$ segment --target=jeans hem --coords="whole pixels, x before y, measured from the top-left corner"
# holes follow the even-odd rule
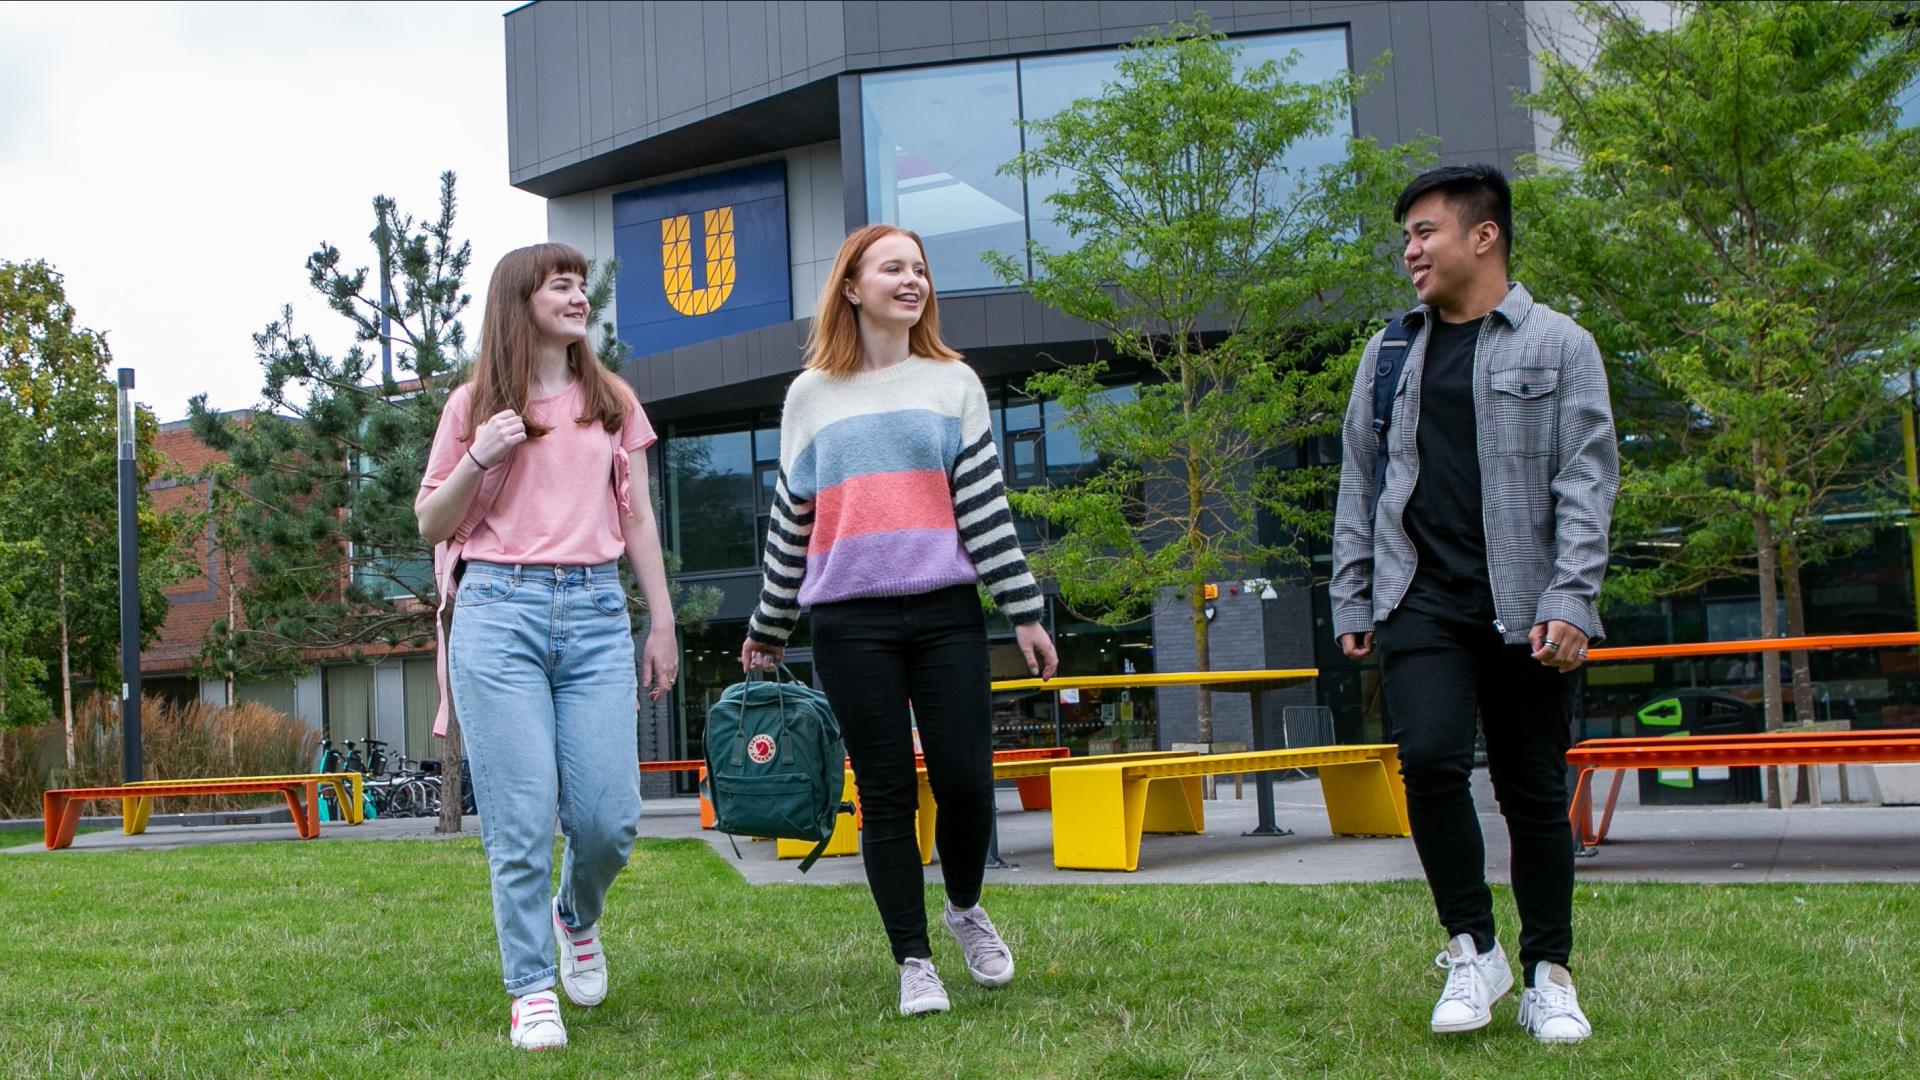
[[[556,984],[558,967],[554,965],[537,974],[516,980],[505,980],[505,986],[508,993],[516,997],[551,988]]]

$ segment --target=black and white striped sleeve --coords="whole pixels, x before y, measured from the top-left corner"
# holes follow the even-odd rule
[[[800,611],[798,592],[805,575],[807,544],[814,525],[813,502],[794,500],[788,489],[786,476],[783,470],[777,478],[763,560],[763,583],[757,606],[749,621],[748,634],[753,640],[772,645],[784,645],[795,628]]]
[[[1019,544],[1007,500],[999,458],[990,426],[982,425],[979,433],[956,457],[951,480],[956,521],[961,542],[979,577],[1004,615],[1015,625],[1040,622],[1045,602]]]

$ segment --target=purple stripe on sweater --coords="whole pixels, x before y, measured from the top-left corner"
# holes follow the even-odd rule
[[[829,552],[808,554],[806,575],[798,594],[801,606],[865,597],[909,595],[978,580],[978,576],[954,530],[900,530],[840,539]]]

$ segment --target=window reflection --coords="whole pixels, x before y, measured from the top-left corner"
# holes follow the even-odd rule
[[[665,455],[670,506],[671,542],[685,572],[747,567],[757,564],[756,495],[751,431],[740,431],[686,436],[676,434],[668,440]]]
[[[1025,243],[1025,198],[1018,179],[996,175],[998,168],[1019,153],[1017,85],[1013,62],[995,62],[864,76],[862,80],[863,116],[869,221],[893,223],[921,234],[938,290],[949,291],[985,288],[999,284],[981,258],[989,250],[1020,251]]]
[[[1027,185],[997,172],[1023,148],[1018,120],[1051,117],[1078,99],[1098,96],[1115,75],[1118,50],[1111,48],[1073,54],[900,71],[861,77],[868,221],[892,223],[921,233],[942,291],[994,288],[1002,284],[980,259],[988,250],[1021,256],[1029,239],[1054,251],[1071,249],[1073,240],[1054,218],[1044,198],[1068,186],[1070,175],[1035,176]],[[1348,69],[1346,30],[1337,27],[1236,38],[1239,71],[1299,52],[1288,78],[1299,83],[1322,83]],[[1327,133],[1302,138],[1290,148],[1283,169],[1269,180],[1267,198],[1287,198],[1311,171],[1340,159],[1353,127],[1350,116]]]

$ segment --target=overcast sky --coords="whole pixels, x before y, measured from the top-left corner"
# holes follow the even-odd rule
[[[324,240],[337,245],[350,266],[370,265],[371,198],[386,193],[419,219],[435,213],[439,172],[452,168],[459,176],[457,235],[472,242],[468,341],[477,336],[486,278],[504,251],[545,239],[544,200],[508,185],[502,15],[518,5],[502,2],[243,4],[16,3],[0,0],[0,260],[46,259],[61,272],[81,324],[106,333],[116,365],[137,370],[136,397],[166,422],[184,417],[189,396],[204,391],[218,408],[256,404],[263,378],[250,338],[291,302],[297,322],[324,349],[341,352],[350,342],[346,320],[326,309],[305,280],[304,259]]]

